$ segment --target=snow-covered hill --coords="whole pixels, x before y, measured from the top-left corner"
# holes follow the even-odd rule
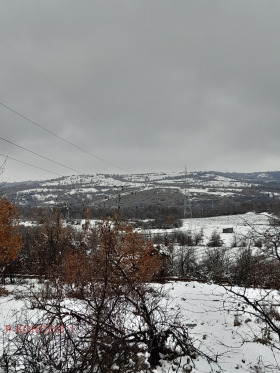
[[[70,205],[77,206],[82,204],[93,207],[97,207],[105,204],[109,207],[115,207],[120,200],[123,207],[134,208],[141,208],[147,206],[182,207],[185,193],[189,196],[196,212],[196,216],[202,216],[205,209],[228,209],[219,213],[235,213],[239,211],[229,211],[237,206],[228,207],[229,200],[231,204],[257,203],[275,203],[280,197],[280,172],[252,173],[225,173],[210,171],[212,172],[190,172],[186,176],[184,172],[137,174],[111,174],[77,175],[42,181],[5,184],[4,193],[8,199],[22,206],[35,207],[39,206]]]

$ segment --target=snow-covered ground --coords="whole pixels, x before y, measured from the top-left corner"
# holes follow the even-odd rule
[[[184,220],[182,229],[186,231],[189,230],[196,232],[198,232],[203,228],[204,238],[204,242],[208,241],[213,231],[217,231],[220,235],[226,246],[231,246],[235,234],[240,237],[245,235],[254,227],[255,230],[260,231],[268,227],[269,223],[270,215],[266,213],[261,213],[259,214],[252,212],[249,213],[236,215],[223,216],[211,217],[207,218],[187,219]],[[223,233],[223,229],[227,228],[233,228],[233,233]]]
[[[199,233],[202,229],[203,233],[203,244],[206,244],[214,231],[220,234],[225,246],[230,247],[235,236],[241,237],[246,235],[253,227],[257,231],[261,231],[268,227],[271,215],[266,213],[259,213],[250,212],[250,213],[234,215],[210,217],[204,218],[199,218],[183,219],[183,223],[182,227],[175,229],[151,229],[144,231],[144,233],[155,234],[163,234],[170,233],[175,231],[180,232],[185,232],[190,231],[193,233]],[[233,228],[233,233],[223,233],[223,229],[227,228]]]
[[[186,174],[183,172],[177,172],[165,173],[134,174],[107,174],[77,175],[67,176],[55,179],[17,185],[17,190],[7,188],[6,192],[8,196],[11,192],[11,198],[16,199],[17,203],[21,205],[28,205],[33,197],[33,203],[40,206],[49,205],[51,204],[49,195],[57,193],[60,203],[67,202],[75,197],[82,198],[82,195],[87,195],[87,198],[96,202],[108,194],[112,196],[115,192],[122,197],[133,191],[136,194],[144,190],[153,189],[157,189],[163,193],[163,190],[176,189],[180,194],[184,194],[187,188],[192,200],[196,202],[198,197],[205,198],[212,196],[218,199],[222,197],[233,197],[236,201],[240,196],[249,198],[248,193],[258,191],[260,199],[268,197],[273,200],[279,194],[279,190],[275,189],[272,194],[268,188],[266,183],[275,181],[275,185],[279,184],[278,174],[273,175],[267,174],[244,174],[243,176],[235,174],[227,174],[222,175],[214,172],[190,172]],[[55,205],[55,199],[51,198]]]
[[[268,333],[263,322],[248,313],[241,313],[242,301],[231,296],[224,287],[213,284],[208,284],[196,282],[169,282],[165,286],[169,291],[169,300],[170,306],[175,312],[180,311],[179,321],[188,326],[190,335],[196,348],[218,361],[210,364],[206,358],[201,356],[190,362],[193,373],[208,373],[212,372],[219,373],[223,372],[230,373],[237,372],[265,373],[280,372],[280,351],[269,346],[268,342],[275,342],[280,347],[279,342],[273,333]],[[204,231],[204,246],[215,229],[220,234],[226,246],[230,247],[235,235],[244,236],[253,226],[258,232],[268,227],[270,215],[266,214],[247,213],[249,214],[193,219],[184,219],[182,227],[176,230],[185,232],[189,231],[196,232]],[[6,285],[9,295],[0,297],[0,350],[3,346],[3,341],[6,334],[12,332],[6,329],[9,325],[13,330],[22,323],[26,324],[26,317],[30,319],[30,324],[35,324],[38,313],[34,310],[27,312],[24,297],[30,294],[28,287],[21,285]],[[188,372],[177,365],[167,361],[163,357],[162,366],[157,368],[154,373]],[[273,302],[279,309],[280,301],[280,294],[277,290],[270,294],[273,298]],[[248,289],[248,295],[252,298],[258,298],[262,295],[260,290]],[[233,228],[233,233],[223,233],[223,228]],[[167,232],[158,229],[149,231],[154,234]],[[182,359],[181,364],[187,366],[187,359]],[[30,280],[30,284],[36,288],[39,285]],[[92,226],[97,221],[91,221]],[[251,311],[244,305],[246,311]]]
[[[190,336],[193,338],[195,346],[206,354],[213,357],[217,356],[217,364],[212,364],[213,372],[225,372],[232,373],[237,371],[242,372],[254,372],[259,373],[280,371],[278,364],[280,361],[280,352],[271,348],[267,345],[254,341],[263,339],[265,331],[264,324],[259,321],[259,319],[248,314],[242,314],[236,310],[241,299],[235,299],[221,286],[192,282],[185,283],[181,282],[169,284],[171,290],[170,294],[176,299],[177,306],[180,308],[182,315],[182,321],[190,326]],[[207,373],[211,371],[208,362],[205,358],[200,357],[193,361],[193,368],[192,372]],[[251,297],[260,298],[260,290],[249,289],[247,294]],[[279,301],[279,295],[276,291],[274,295]],[[276,336],[270,337],[277,342]],[[157,369],[159,373],[163,371],[162,369]]]
[[[171,282],[164,286],[169,290],[169,307],[176,312],[180,312],[179,321],[188,326],[190,336],[193,340],[194,346],[217,361],[210,364],[205,357],[201,356],[189,362],[193,373],[226,372],[230,373],[237,372],[253,372],[257,373],[280,372],[280,352],[259,341],[265,340],[265,325],[257,318],[247,314],[242,314],[236,310],[240,301],[231,297],[223,287],[212,284],[206,284],[195,282]],[[26,324],[26,315],[30,320],[30,325],[36,323],[36,310],[27,311],[23,300],[18,298],[28,291],[25,287],[8,285],[7,288],[10,292],[9,296],[0,298],[0,306],[1,348],[4,337],[13,332],[9,328],[16,330],[17,326],[22,323]],[[156,369],[154,373],[177,372],[182,373],[186,371],[162,358],[162,366]],[[260,290],[249,289],[249,297],[259,297]],[[274,292],[274,301],[279,302],[280,297],[278,292]],[[269,341],[278,340],[271,332]],[[181,365],[187,364],[187,360],[182,358]]]

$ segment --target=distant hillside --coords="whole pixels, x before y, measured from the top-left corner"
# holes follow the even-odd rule
[[[164,210],[181,216],[189,214],[189,203],[185,204],[184,211],[184,198],[185,192],[189,197],[193,216],[207,216],[223,214],[241,213],[254,210],[259,212],[271,209],[277,209],[280,193],[280,172],[244,173],[226,173],[210,171],[211,172],[189,172],[185,178],[185,172],[163,173],[133,174],[120,175],[116,174],[103,174],[71,176],[42,181],[6,184],[3,189],[5,196],[11,201],[17,204],[21,209],[25,209],[60,206],[65,214],[69,216],[82,206],[95,210],[106,208],[114,208],[119,205],[132,216],[147,217],[151,216],[157,211]]]

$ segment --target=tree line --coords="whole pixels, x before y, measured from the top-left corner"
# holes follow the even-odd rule
[[[150,371],[160,364],[161,355],[173,361],[188,356],[188,363],[184,362],[185,372],[192,366],[192,360],[201,354],[194,346],[186,326],[181,323],[177,313],[172,313],[168,306],[163,306],[166,295],[160,287],[152,285],[172,278],[213,282],[226,287],[231,294],[239,297],[253,309],[252,313],[261,318],[273,332],[280,336],[279,307],[271,302],[269,296],[272,288],[280,291],[280,221],[276,218],[272,219],[268,228],[259,233],[252,227],[250,234],[243,237],[233,236],[232,247],[239,247],[233,257],[217,231],[213,231],[211,237],[205,242],[204,232],[182,231],[177,230],[162,235],[149,233],[145,236],[135,230],[133,226],[121,219],[120,211],[92,226],[88,218],[80,228],[65,223],[58,209],[45,216],[41,223],[27,226],[20,225],[19,215],[15,206],[3,198],[0,202],[0,261],[2,282],[17,281],[16,277],[35,276],[42,284],[29,300],[29,307],[41,310],[41,319],[37,322],[42,325],[71,325],[64,334],[41,334],[35,338],[32,333],[26,333],[8,341],[1,357],[1,363],[8,372],[38,372],[47,366],[48,371],[75,372],[129,372]],[[251,287],[269,289],[260,299],[250,299],[245,291]],[[8,292],[2,286],[0,292],[4,297]],[[198,255],[197,247],[203,248],[203,255]],[[209,363],[214,362],[214,357],[207,356]],[[244,289],[238,292],[236,285]],[[169,217],[170,223],[175,222]]]

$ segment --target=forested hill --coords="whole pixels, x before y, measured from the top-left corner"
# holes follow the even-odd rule
[[[132,217],[136,215],[140,218],[153,217],[163,211],[183,217],[185,210],[185,215],[190,213],[190,204],[193,217],[240,213],[251,211],[265,211],[278,212],[280,191],[280,172],[243,173],[211,172],[189,172],[185,176],[185,172],[134,174],[112,174],[76,175],[41,181],[33,181],[5,184],[2,190],[7,199],[17,204],[21,210],[28,211],[34,207],[47,208],[52,208],[59,205],[64,213],[69,216],[77,214],[77,210],[87,208],[95,212],[105,208],[113,208],[119,205]]]

